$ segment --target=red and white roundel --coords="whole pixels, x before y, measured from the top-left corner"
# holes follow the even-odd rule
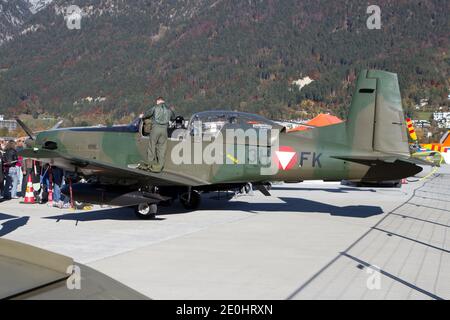
[[[278,151],[275,151],[275,159],[277,163],[280,170],[286,170],[284,171],[290,170],[297,164],[298,160],[298,155],[296,151],[291,147],[285,146],[280,146]]]

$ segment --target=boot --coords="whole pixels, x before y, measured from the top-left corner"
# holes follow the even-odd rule
[[[150,167],[150,171],[154,173],[161,173],[163,169],[163,166],[161,165],[155,164],[151,166]]]

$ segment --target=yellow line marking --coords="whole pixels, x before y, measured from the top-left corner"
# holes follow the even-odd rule
[[[441,158],[440,157],[440,161],[438,165],[434,166],[433,170],[427,175],[421,179],[419,180],[422,181],[426,180],[432,176],[438,171],[440,167],[443,163],[444,161],[444,157],[441,152],[433,151],[429,152],[426,152],[427,154],[431,156],[433,154],[439,154]],[[416,153],[416,155],[420,154],[421,153]]]
[[[227,154],[227,158],[231,160],[234,164],[238,164],[239,162],[238,160],[231,155],[229,154]]]

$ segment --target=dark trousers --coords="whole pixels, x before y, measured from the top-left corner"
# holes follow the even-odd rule
[[[5,183],[4,178],[2,174],[0,177],[0,197],[4,196],[3,195],[4,185],[4,181]]]
[[[153,124],[150,134],[149,138],[148,155],[148,164],[154,166],[161,171],[164,166],[165,160],[165,155],[167,150],[168,130],[168,125],[163,125]]]

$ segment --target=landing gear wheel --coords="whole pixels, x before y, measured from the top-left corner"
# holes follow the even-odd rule
[[[157,210],[157,204],[148,204],[144,203],[139,205],[135,207],[135,215],[141,219],[146,220],[154,219],[156,218]]]
[[[252,184],[250,183],[245,184],[240,190],[240,193],[243,194],[250,194],[252,192],[253,188]]]
[[[186,193],[181,195],[180,197],[180,201],[184,208],[188,210],[196,210],[200,206],[201,200],[201,196],[199,192],[195,191],[191,191],[190,193]]]

